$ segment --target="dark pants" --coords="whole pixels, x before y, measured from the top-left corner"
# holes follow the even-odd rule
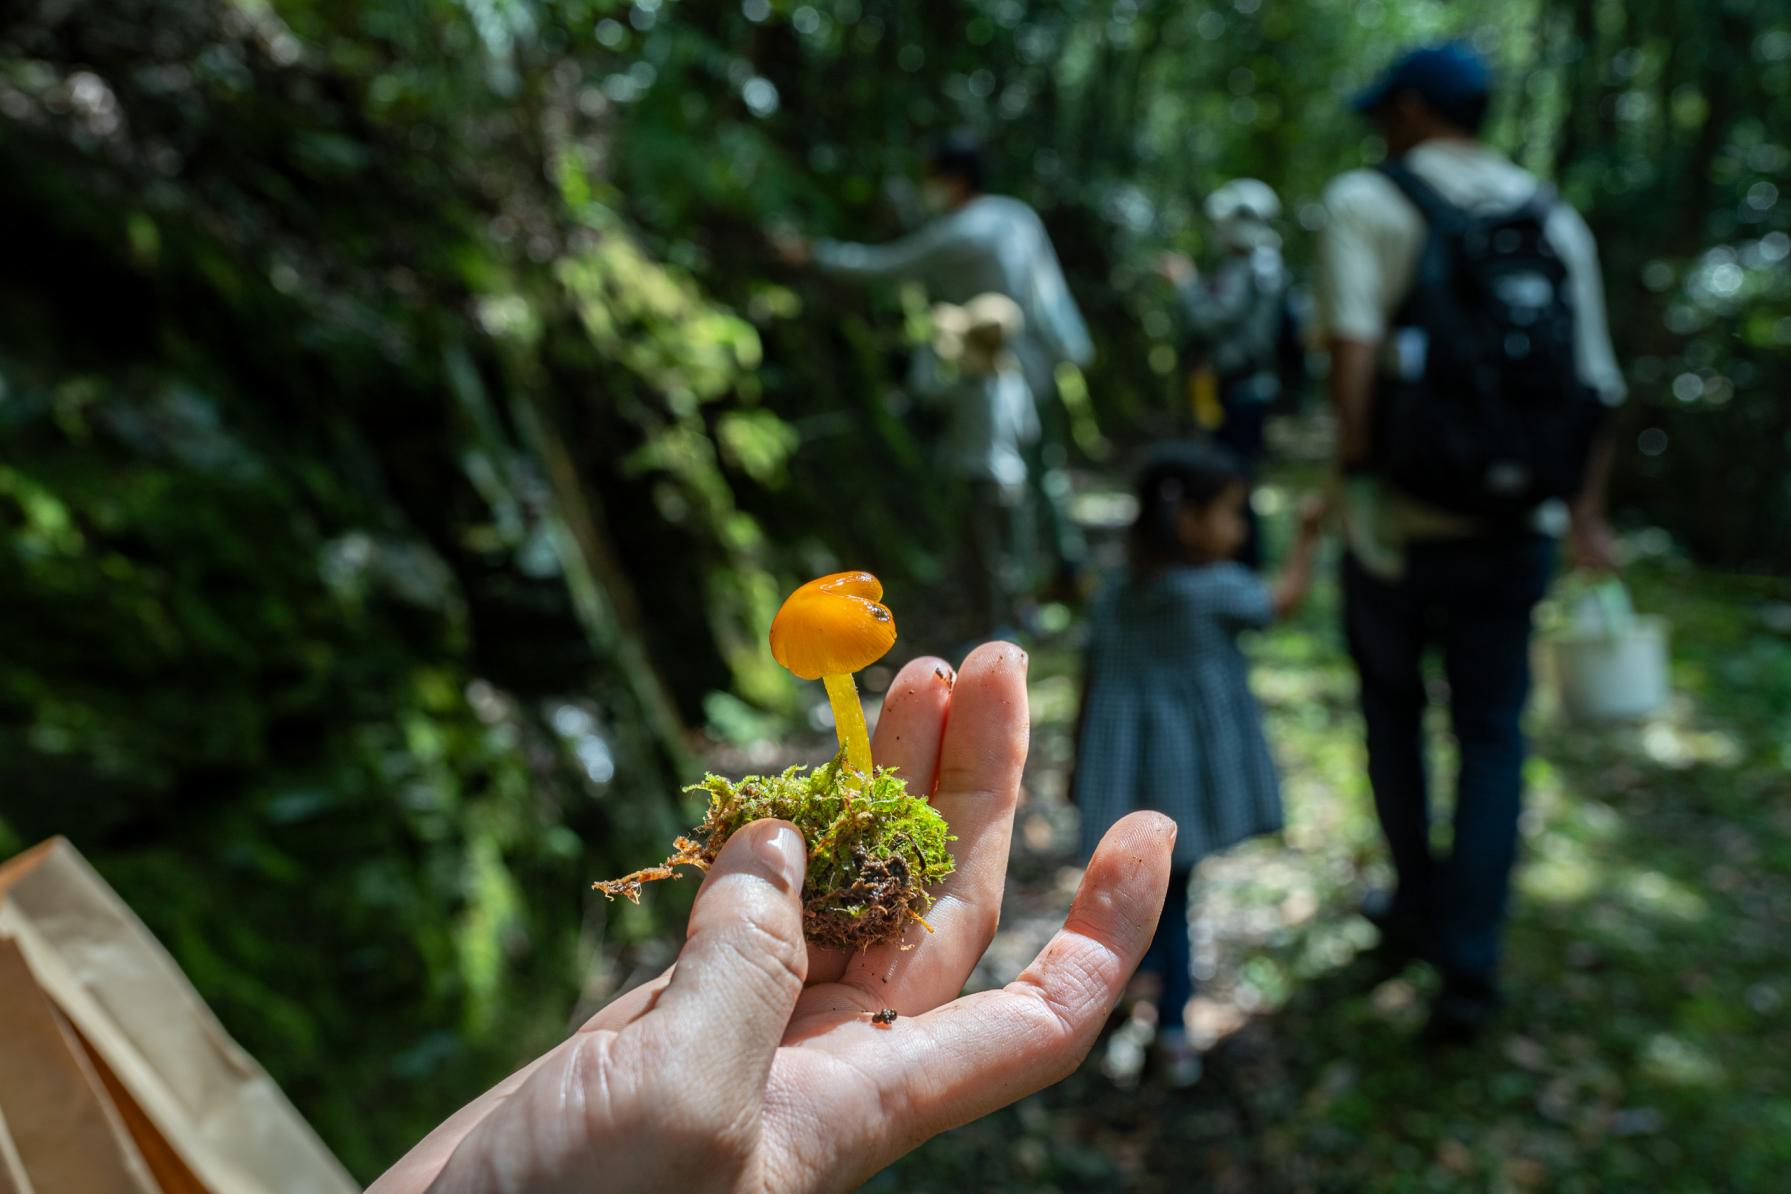
[[[1490,985],[1496,976],[1511,873],[1516,854],[1525,742],[1519,723],[1530,685],[1531,614],[1553,571],[1554,543],[1538,536],[1425,543],[1409,547],[1405,577],[1391,584],[1367,574],[1352,557],[1345,560],[1346,623],[1350,649],[1359,673],[1372,789],[1398,879],[1388,929],[1428,949],[1449,982]],[[1450,716],[1460,755],[1452,850],[1444,859],[1432,853],[1422,722],[1426,701],[1419,660],[1428,646],[1440,645],[1448,684]]]
[[[998,631],[1011,634],[1016,623],[1019,603],[1032,581],[1031,549],[1035,535],[1030,489],[1012,493],[994,481],[974,479],[967,483],[965,503],[963,581],[971,602],[966,629],[968,636],[979,639]]]
[[[1214,439],[1230,450],[1251,470],[1255,470],[1265,448],[1265,426],[1273,402],[1262,394],[1262,380],[1255,375],[1220,380],[1219,397],[1225,420],[1214,433]]]
[[[1213,436],[1214,440],[1234,454],[1249,472],[1254,483],[1265,448],[1265,426],[1272,402],[1262,394],[1263,381],[1259,374],[1221,380],[1218,392],[1225,419]],[[1237,561],[1253,569],[1261,569],[1262,553],[1260,521],[1251,503],[1245,506],[1247,526],[1246,537],[1236,556]]]
[[[1033,388],[1041,427],[1039,437],[1024,449],[1033,508],[1036,512],[1034,535],[1041,534],[1046,556],[1044,563],[1051,573],[1047,580],[1061,580],[1078,574],[1086,564],[1087,544],[1070,511],[1072,487],[1068,471],[1070,432],[1070,414],[1052,382],[1046,389]]]
[[[1139,968],[1143,972],[1159,975],[1162,980],[1161,992],[1157,1000],[1159,1030],[1182,1029],[1184,1010],[1193,993],[1188,907],[1192,871],[1178,869],[1172,871],[1163,909],[1151,942]]]

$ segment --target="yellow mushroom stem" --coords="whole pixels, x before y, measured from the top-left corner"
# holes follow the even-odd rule
[[[838,739],[845,753],[846,766],[869,777],[872,772],[872,763],[867,726],[853,677],[848,673],[822,675],[822,679],[830,701]]]

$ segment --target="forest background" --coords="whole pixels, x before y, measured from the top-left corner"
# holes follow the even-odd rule
[[[1791,569],[1791,200],[1791,18],[1766,0],[1518,0],[1514,2],[934,0],[619,4],[588,0],[38,0],[0,15],[0,730],[0,857],[54,832],[73,837],[168,945],[236,1036],[267,1065],[353,1170],[368,1179],[451,1108],[564,1028],[569,1009],[614,987],[617,952],[659,940],[680,907],[606,908],[586,888],[651,856],[690,814],[678,788],[717,743],[750,753],[804,717],[807,699],[769,659],[763,629],[790,584],[840,565],[871,567],[913,606],[944,585],[954,497],[931,478],[927,423],[898,385],[922,306],[914,291],[845,289],[775,263],[769,228],[883,240],[915,224],[917,169],[933,136],[968,124],[995,149],[995,185],[1042,211],[1099,346],[1072,418],[1078,467],[1098,470],[1178,398],[1178,330],[1150,263],[1163,248],[1202,251],[1199,202],[1223,180],[1260,176],[1285,197],[1289,259],[1305,278],[1325,179],[1379,153],[1343,97],[1406,44],[1463,35],[1490,55],[1502,84],[1489,136],[1581,207],[1601,242],[1617,346],[1634,395],[1620,422],[1618,521],[1698,568],[1782,576]]]

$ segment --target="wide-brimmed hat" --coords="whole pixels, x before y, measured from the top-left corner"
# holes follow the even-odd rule
[[[1226,183],[1213,191],[1206,200],[1204,210],[1220,242],[1230,248],[1243,249],[1273,248],[1279,244],[1279,236],[1270,223],[1281,214],[1281,204],[1274,190],[1266,183],[1254,178],[1239,178]]]
[[[975,297],[963,304],[939,303],[932,308],[935,352],[944,360],[954,362],[967,373],[978,375],[989,373],[999,366],[1024,327],[1024,315],[1019,305],[1006,295],[990,292]]]

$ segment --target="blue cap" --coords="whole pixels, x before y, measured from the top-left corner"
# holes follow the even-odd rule
[[[1403,91],[1415,93],[1442,117],[1452,119],[1472,132],[1491,87],[1491,73],[1482,58],[1466,44],[1455,42],[1411,50],[1388,67],[1376,82],[1353,97],[1352,106],[1357,113],[1368,114],[1378,110]]]

